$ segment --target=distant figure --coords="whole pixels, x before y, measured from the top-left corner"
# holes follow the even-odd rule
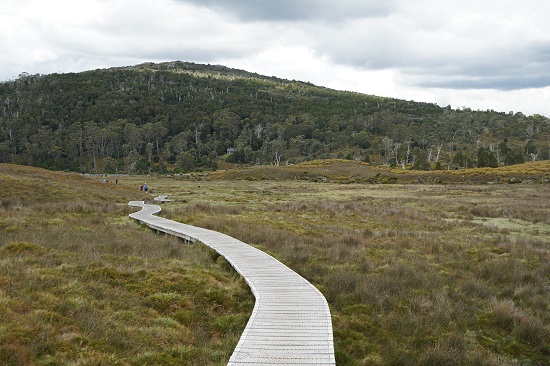
[[[140,184],[139,189],[141,191],[143,191],[143,186],[144,185]]]
[[[148,188],[147,183],[144,183],[143,188],[143,189],[147,194]]]
[[[107,183],[107,179],[103,179],[103,182],[104,184]]]
[[[116,184],[118,184],[118,178],[116,178],[115,183]]]

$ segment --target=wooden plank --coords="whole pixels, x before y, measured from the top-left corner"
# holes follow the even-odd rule
[[[227,365],[237,366],[246,365],[335,365],[332,325],[329,307],[323,295],[309,282],[292,270],[271,256],[249,245],[227,235],[213,231],[184,224],[156,216],[161,209],[158,205],[146,204],[142,201],[132,201],[128,205],[143,209],[129,216],[155,229],[193,241],[198,241],[214,249],[227,260],[248,283],[256,300],[252,314],[242,335]]]

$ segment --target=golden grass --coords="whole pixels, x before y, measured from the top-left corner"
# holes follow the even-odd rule
[[[491,183],[500,181],[506,182],[513,178],[546,183],[550,183],[550,161],[541,161],[496,168],[482,168],[451,170],[429,171],[404,170],[400,167],[391,169],[386,166],[376,166],[365,163],[339,159],[326,159],[309,161],[294,165],[277,167],[271,166],[248,167],[208,173],[208,179],[227,179],[232,180],[236,179],[255,180],[300,180],[317,182],[358,183],[384,184],[391,183]]]

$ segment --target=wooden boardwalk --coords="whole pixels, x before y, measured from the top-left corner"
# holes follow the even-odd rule
[[[335,365],[332,326],[329,308],[324,296],[311,284],[292,270],[271,256],[234,238],[214,231],[192,226],[155,216],[161,210],[159,206],[146,204],[142,201],[132,201],[128,205],[142,208],[140,212],[132,213],[131,217],[159,231],[174,235],[192,241],[198,241],[214,249],[228,261],[243,277],[250,287],[256,299],[254,309],[245,329],[227,365]]]

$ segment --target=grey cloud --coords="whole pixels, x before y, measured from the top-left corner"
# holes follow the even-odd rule
[[[470,65],[466,62],[462,63],[458,60],[451,65],[447,65],[451,60],[439,60],[439,65],[435,62],[429,65],[410,67],[404,65],[399,68],[403,77],[403,82],[408,85],[420,87],[451,89],[492,89],[504,91],[508,91],[524,89],[539,88],[550,86],[550,64],[525,64],[520,60],[513,62],[506,60],[496,60]]]
[[[220,59],[229,59],[242,56],[242,54],[238,52],[234,52],[227,50],[222,51],[218,50],[208,49],[184,48],[176,50],[162,50],[158,52],[144,52],[136,56],[144,60],[161,61],[172,61],[174,60],[191,61],[202,63],[210,63]]]
[[[423,68],[417,67],[412,68],[406,67],[402,67],[403,80],[406,84],[419,87],[439,88],[450,89],[492,89],[506,91],[536,88],[541,88],[550,86],[550,65],[534,64],[536,65],[526,65],[519,61],[511,64],[505,60],[492,62],[474,65],[461,64],[459,61],[451,67],[443,65]]]
[[[288,21],[321,19],[340,20],[352,18],[371,17],[378,17],[387,15],[391,12],[394,5],[394,0],[379,1],[377,0],[342,0],[338,1],[326,0],[282,0],[278,1],[262,0],[177,0],[197,5],[212,8],[229,13],[243,20],[252,21],[258,20],[269,21]]]
[[[492,89],[506,91],[525,89],[540,88],[550,86],[550,75],[540,75],[512,76],[502,75],[483,77],[471,77],[470,75],[458,76],[449,78],[438,76],[432,76],[423,78],[411,84],[418,86],[431,88],[454,89],[459,89],[463,90],[470,89]]]
[[[525,51],[525,57],[530,60],[531,63],[542,64],[550,72],[549,68],[550,66],[550,41],[546,42],[533,42],[529,45]]]
[[[409,86],[452,89],[493,89],[505,91],[545,87],[550,86],[550,43],[524,40],[516,40],[502,45],[489,40],[480,42],[471,41],[473,47],[468,47],[468,43],[453,42],[453,37],[438,39],[434,42],[427,38],[401,31],[393,31],[387,25],[378,32],[371,31],[377,28],[366,26],[355,34],[349,29],[339,34],[327,32],[321,37],[322,41],[315,47],[318,53],[330,55],[333,62],[344,64],[360,69],[369,70],[393,69],[398,71],[403,79],[399,80]]]
[[[510,46],[508,52],[490,54],[483,58],[470,60],[466,59],[454,62],[452,68],[438,67],[415,71],[411,70],[413,85],[425,87],[434,87],[450,89],[493,89],[505,91],[550,87],[550,44],[527,43],[523,45]],[[445,62],[453,61],[449,59]],[[442,63],[443,59],[438,61]]]

